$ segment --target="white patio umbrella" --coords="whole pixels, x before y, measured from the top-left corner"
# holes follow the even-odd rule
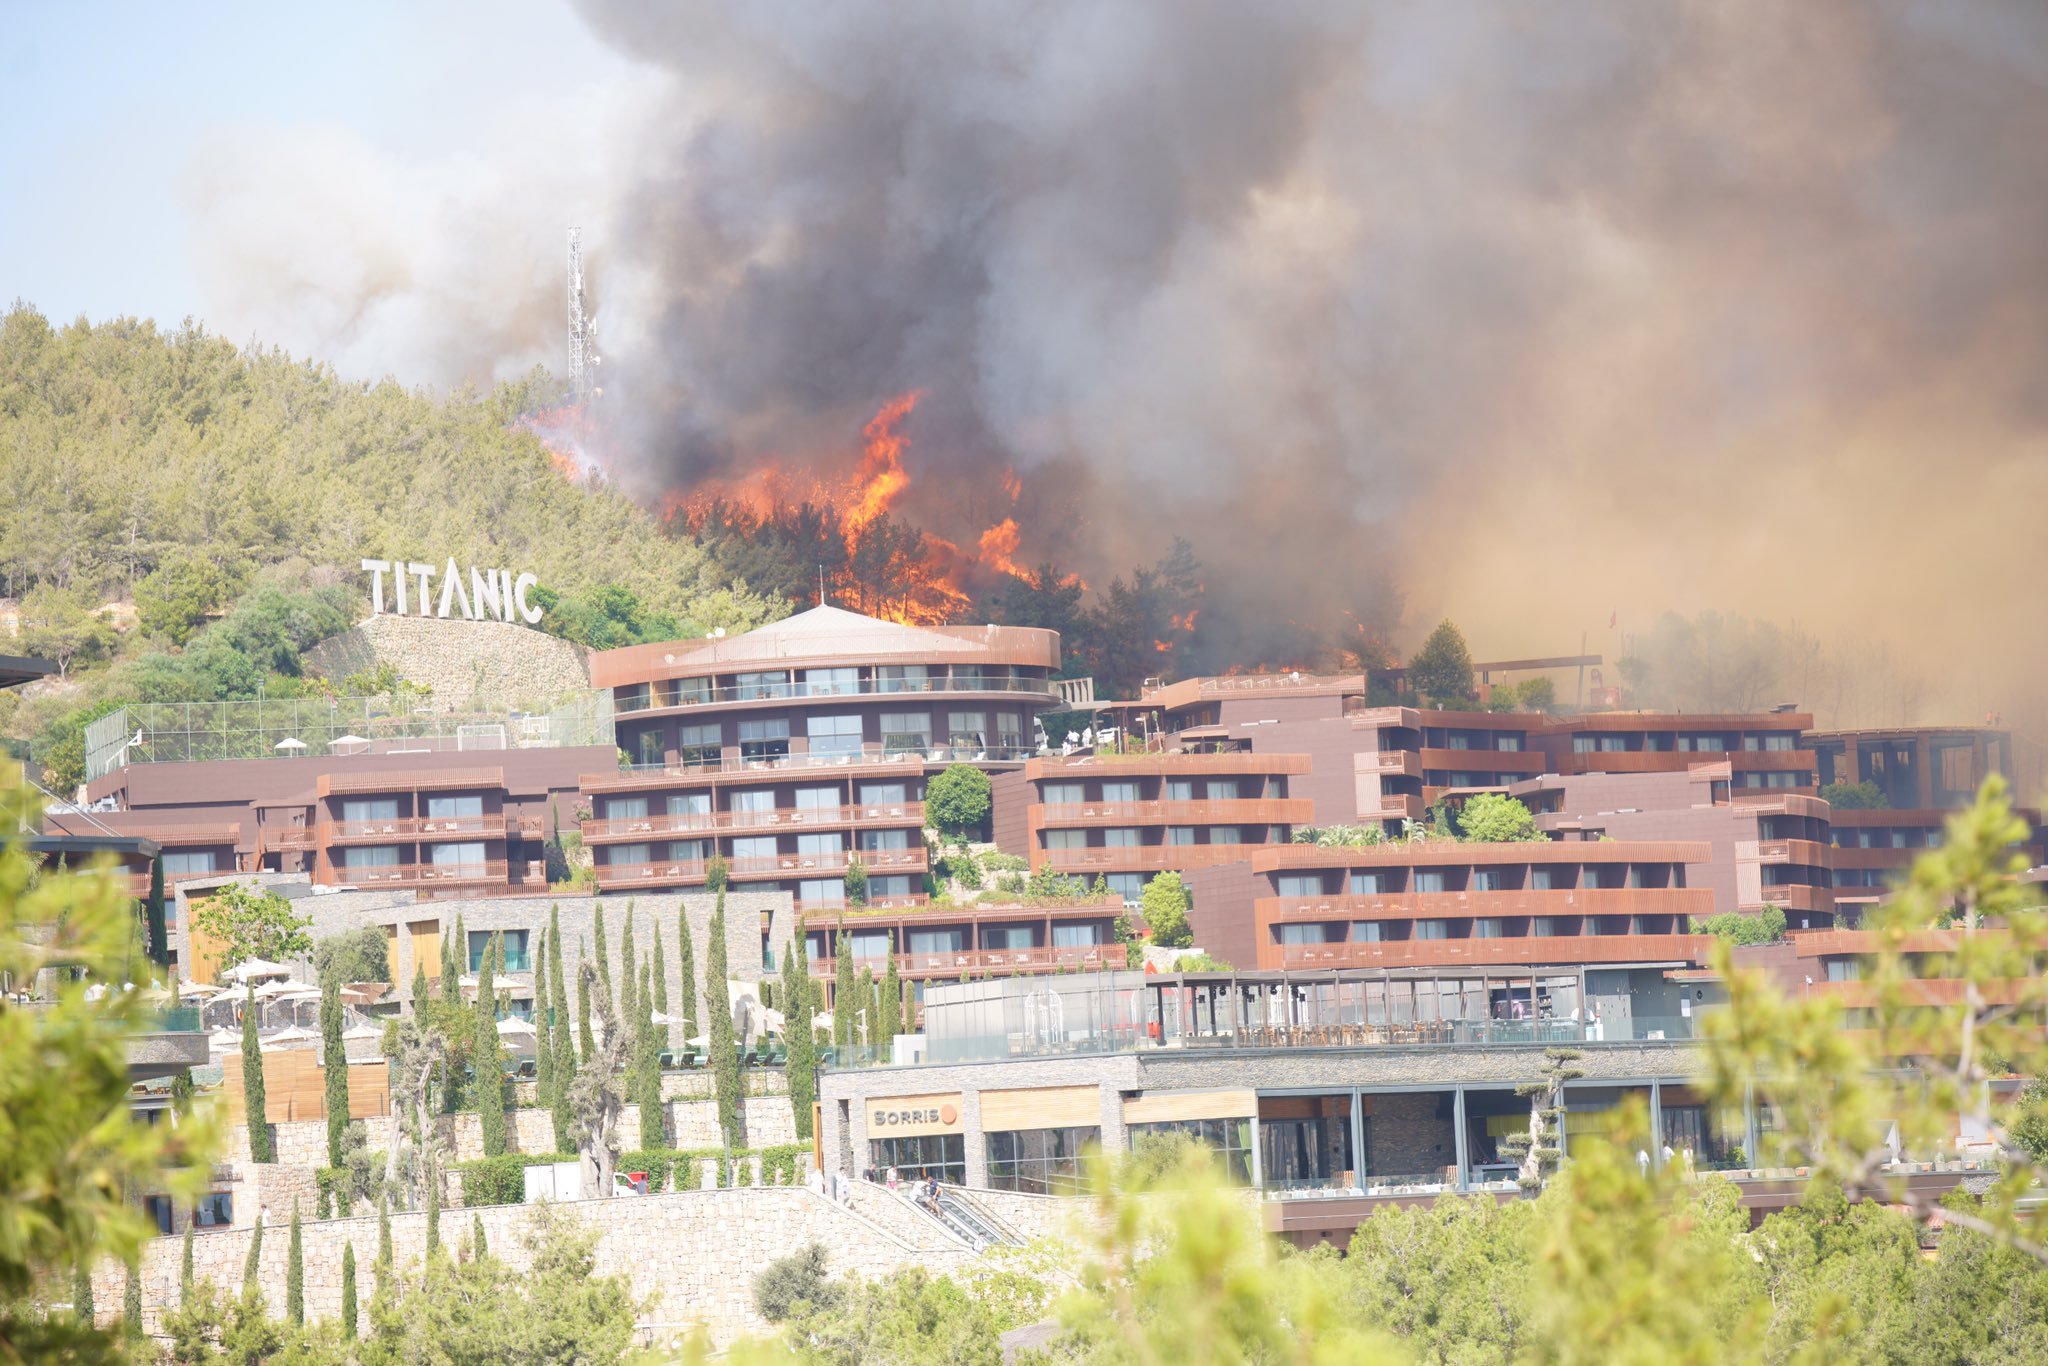
[[[350,734],[333,738],[328,743],[328,748],[332,750],[342,746],[353,746],[357,745],[366,746],[371,743],[368,738]]]
[[[222,976],[238,984],[264,979],[288,977],[290,970],[286,966],[258,958],[253,958],[244,961],[233,968],[226,970]]]
[[[383,1032],[366,1024],[361,1024],[344,1031],[341,1036],[343,1040],[377,1040],[382,1038]]]
[[[319,995],[319,988],[287,977],[283,980],[270,982],[263,986],[256,988],[255,993],[258,1000],[276,999],[287,996],[309,994],[316,999]]]
[[[693,1047],[708,1047],[708,1035],[701,1035],[687,1039],[686,1043]]]
[[[814,1014],[812,1024],[814,1029],[832,1029],[835,1024],[834,1017],[830,1012],[821,1012]]]
[[[496,1028],[499,1035],[538,1034],[533,1023],[516,1016],[512,1016],[498,1022]]]
[[[304,742],[297,739],[289,737],[277,743],[273,748],[279,751],[292,752],[304,750],[308,747]]]
[[[260,1046],[265,1050],[279,1045],[292,1044],[312,1041],[317,1037],[314,1033],[296,1026],[291,1026],[262,1039]]]

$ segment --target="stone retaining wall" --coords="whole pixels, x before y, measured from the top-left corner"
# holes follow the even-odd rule
[[[407,682],[432,689],[436,702],[461,706],[545,706],[589,686],[585,650],[574,644],[522,624],[375,614],[348,631],[313,645],[305,654],[310,670],[337,681],[351,673],[372,671],[386,662]]]

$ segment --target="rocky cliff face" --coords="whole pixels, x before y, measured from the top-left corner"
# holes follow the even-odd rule
[[[461,707],[546,706],[568,693],[588,688],[587,652],[580,646],[528,627],[501,622],[375,615],[346,632],[315,645],[306,653],[307,665],[336,682],[351,673],[370,672],[387,663],[408,683],[430,688],[437,703]]]

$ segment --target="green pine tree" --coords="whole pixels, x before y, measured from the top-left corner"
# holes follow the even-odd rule
[[[483,1152],[486,1157],[502,1156],[506,1151],[507,1137],[503,1090],[503,1067],[497,1023],[497,997],[493,970],[503,941],[500,935],[494,935],[490,946],[481,957],[475,1013],[476,1028],[473,1052],[474,1066],[474,1100],[479,1118]]]
[[[487,1244],[485,1230],[480,1213],[473,1215],[472,1246],[472,1260],[481,1261],[487,1254]]]
[[[393,1250],[388,1197],[380,1197],[378,1204],[378,1249],[376,1265],[380,1292],[388,1288],[387,1284],[393,1265]]]
[[[321,985],[320,1019],[322,1038],[322,1063],[324,1074],[324,1098],[329,1168],[340,1168],[343,1164],[344,1140],[350,1118],[349,1080],[347,1059],[342,1035],[343,1009],[339,993],[339,983],[330,976]]]
[[[462,1001],[460,980],[467,968],[468,941],[466,927],[462,918],[458,915],[453,936],[444,942],[444,967],[441,993],[443,1001],[452,1005],[460,1005]]]
[[[551,905],[547,941],[548,966],[551,985],[551,1003],[560,1022],[567,1022],[567,998],[558,902]],[[575,1059],[573,1052],[566,1055],[557,1048],[557,1072],[573,1072]]]
[[[414,1018],[423,1022],[426,1017],[426,1005],[430,998],[429,980],[424,969],[424,963],[416,963],[416,970],[411,993],[411,1006]]]
[[[244,1296],[260,1293],[259,1273],[263,1226],[262,1212],[260,1208],[252,1227],[252,1234],[245,1261],[243,1284]]]
[[[427,1175],[427,1187],[425,1233],[425,1256],[430,1261],[441,1252],[440,1229],[441,1195],[440,1172],[430,1165]]]
[[[880,998],[876,1041],[882,1048],[888,1048],[892,1040],[903,1032],[903,995],[896,954],[892,952],[888,955],[885,973],[880,985]]]
[[[341,1276],[341,1334],[344,1340],[356,1340],[358,1332],[357,1267],[352,1242],[344,1245]]]
[[[606,1001],[617,1006],[612,981],[607,940],[604,904],[601,899],[594,899],[594,943],[595,965],[601,991]]]
[[[585,1064],[594,1055],[595,1045],[591,1022],[591,1010],[590,993],[579,970],[577,997],[577,1029],[579,1058]],[[583,941],[579,935],[578,954],[579,963],[590,961],[585,957]]]
[[[184,1234],[181,1261],[180,1286],[181,1295],[180,1308],[185,1307],[191,1296],[194,1284],[194,1225],[188,1221]]]
[[[293,1204],[289,1235],[286,1302],[286,1314],[288,1321],[295,1325],[304,1324],[304,1266],[300,1211],[296,1199]]]
[[[257,1006],[252,982],[248,987],[243,1016],[243,1028],[241,1044],[245,1119],[251,1160],[258,1163],[269,1163],[275,1160],[272,1132],[268,1122],[264,1072],[257,1031]]]
[[[141,1340],[143,1332],[141,1282],[138,1257],[136,1261],[129,1262],[125,1268],[125,1276],[123,1310],[123,1334],[131,1343]]]
[[[702,1032],[702,1022],[698,1019],[695,956],[686,903],[678,903],[678,949],[679,977],[678,1016],[683,1022],[683,1034],[685,1038],[693,1037]]]
[[[816,1045],[812,1019],[815,1012],[816,988],[810,979],[806,951],[806,938],[800,926],[784,957],[785,1039],[788,1051],[786,1074],[796,1136],[801,1141],[810,1141],[812,1134],[812,1108],[815,1098]]]
[[[834,1045],[844,1049],[855,1041],[854,1015],[857,1005],[855,973],[849,937],[841,920],[834,945],[835,957],[833,1016]]]
[[[168,967],[169,952],[162,856],[152,859],[150,889],[146,906],[146,917],[149,940],[149,958],[160,967]]]
[[[551,916],[549,947],[556,1078],[551,1105],[553,1134],[556,1153],[574,1151],[573,1116],[568,1099],[579,1065],[572,1037],[570,1017],[567,1005],[566,975],[563,971],[558,912]]]
[[[637,1028],[639,1014],[635,1000],[636,978],[634,931],[635,911],[634,900],[629,898],[621,937],[622,971],[619,981],[619,1015],[621,1020]]]
[[[554,1082],[552,1007],[547,974],[547,935],[543,929],[539,952],[534,955],[534,1003],[536,1030],[536,1100],[542,1107],[552,1106]]]
[[[89,1263],[81,1258],[73,1264],[72,1302],[74,1315],[81,1326],[89,1329],[96,1323],[96,1311]]]
[[[713,1077],[720,1131],[726,1143],[735,1148],[744,1146],[745,1138],[740,1108],[741,1072],[731,1010],[728,1004],[725,896],[722,887],[717,894],[710,927],[706,958],[706,1009],[709,1019],[709,1059]]]
[[[658,916],[653,918],[654,930],[654,939],[652,951],[652,1011],[667,1018],[669,1010],[669,999],[664,948],[660,924]],[[665,1018],[663,1023],[656,1026],[657,1052],[667,1049],[670,1045],[670,1030]]]
[[[660,1047],[653,1021],[652,963],[643,962],[640,967],[641,979],[635,998],[640,1007],[638,1040],[634,1057],[634,1096],[639,1108],[642,1149],[666,1147],[665,1109],[661,1091]]]

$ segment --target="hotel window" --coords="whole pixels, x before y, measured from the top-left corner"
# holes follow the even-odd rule
[[[669,859],[680,862],[696,862],[705,861],[709,855],[709,842],[704,840],[685,840],[672,842],[667,846]]]
[[[743,673],[736,675],[733,693],[736,700],[751,701],[779,699],[791,696],[788,671],[761,671]]]
[[[427,807],[426,814],[429,818],[440,819],[468,817],[481,817],[484,813],[482,795],[429,795],[426,800]]]
[[[1524,747],[1522,735],[1498,734],[1495,738],[1495,748],[1501,752],[1521,752]]]
[[[1448,750],[1461,751],[1470,749],[1469,737],[1462,733],[1453,732],[1445,734],[1443,748]]]
[[[884,693],[909,692],[925,692],[930,690],[929,668],[924,665],[885,665],[875,668],[877,691]]]
[[[645,819],[648,815],[648,798],[642,797],[615,797],[606,800],[604,808],[605,818],[611,821]]]
[[[350,822],[395,821],[399,813],[399,801],[395,798],[345,800],[342,804],[342,821]]]
[[[1133,873],[1113,873],[1106,876],[1105,880],[1111,892],[1127,902],[1135,902],[1141,899],[1144,885],[1147,879],[1144,875]]]
[[[772,859],[778,856],[777,838],[773,836],[735,838],[732,842],[732,857],[735,861],[750,859]]]
[[[1108,828],[1103,831],[1105,847],[1116,848],[1134,848],[1140,845],[1140,831],[1134,828]]]
[[[650,862],[650,845],[643,843],[612,845],[607,855],[606,866],[616,868],[646,864]]]
[[[941,1135],[870,1140],[869,1166],[880,1176],[893,1169],[903,1181],[914,1184],[933,1176],[943,1184],[961,1186],[966,1182],[964,1136],[960,1134]]]
[[[1572,749],[1574,753],[1590,753],[1595,751],[1595,737],[1588,735],[1573,735]]]
[[[931,749],[931,714],[926,712],[892,713],[885,712],[880,715],[880,731],[885,754],[921,752]]]
[[[1719,753],[1727,751],[1726,740],[1724,736],[1699,734],[1689,735],[1681,734],[1678,738],[1678,747],[1681,752],[1698,752]]]
[[[700,705],[710,702],[713,696],[712,679],[705,676],[695,676],[669,680],[666,686],[670,700],[669,705]]]
[[[721,756],[722,728],[717,723],[682,726],[679,733],[679,762],[685,765],[699,765],[718,762]]]
[[[901,783],[863,783],[859,789],[861,803],[865,805],[900,805],[906,802],[907,786]]]
[[[1058,948],[1089,947],[1102,945],[1107,942],[1100,924],[1061,924],[1052,926],[1052,946]]]
[[[1530,886],[1535,890],[1561,890],[1572,889],[1576,884],[1575,869],[1540,867],[1532,869]]]
[[[1100,1128],[1093,1126],[989,1133],[986,1138],[989,1188],[1039,1195],[1079,1195],[1086,1185],[1083,1161],[1086,1149],[1100,1144]]]
[[[1426,871],[1418,870],[1415,874],[1414,890],[1418,893],[1441,893],[1447,890],[1447,875],[1441,871]]]
[[[836,813],[840,804],[840,789],[831,785],[797,788],[794,793],[794,806],[797,811]]]
[[[1479,869],[1472,873],[1471,889],[1475,891],[1500,891],[1505,885],[1503,871],[1492,869]]]
[[[152,1195],[146,1197],[144,1201],[146,1212],[156,1224],[160,1236],[170,1236],[174,1230],[174,1204],[170,1197],[162,1195]]]
[[[837,856],[844,853],[843,832],[834,831],[822,833],[805,833],[797,835],[797,853],[806,858],[814,858],[822,856]]]
[[[1196,844],[1195,828],[1187,826],[1172,826],[1167,828],[1167,844],[1173,846],[1190,846]]]
[[[1043,783],[1040,788],[1042,805],[1078,805],[1084,802],[1084,786],[1079,783]]]
[[[908,930],[908,952],[915,954],[931,954],[958,953],[966,951],[965,930],[958,928],[932,930]]]
[[[914,847],[911,841],[911,832],[903,829],[865,830],[859,831],[859,847],[864,851],[879,851],[908,850]]]
[[[869,892],[871,900],[878,901],[908,897],[914,893],[913,880],[910,876],[900,875],[872,877],[869,880]]]
[[[1480,918],[1472,921],[1472,937],[1478,939],[1493,939],[1503,937],[1501,920],[1497,918]]]
[[[1537,937],[1574,937],[1575,927],[1570,917],[1538,917],[1531,921],[1532,936]]]
[[[956,749],[980,751],[986,748],[987,713],[982,711],[956,711],[949,713],[949,744]]]
[[[1139,785],[1134,782],[1119,781],[1117,782],[1104,782],[1102,786],[1102,801],[1106,803],[1136,803],[1139,799]]]
[[[1021,714],[1010,710],[996,713],[996,721],[998,736],[998,744],[1007,752],[1013,754],[1024,747]]]
[[[1194,781],[1189,779],[1169,779],[1167,785],[1167,801],[1194,801]]]
[[[1278,943],[1287,946],[1322,945],[1330,942],[1324,924],[1289,924],[1276,927]]]
[[[1234,779],[1212,779],[1207,783],[1206,794],[1211,801],[1232,800],[1239,800],[1240,792],[1239,783]]]
[[[1352,895],[1364,896],[1381,895],[1390,890],[1393,884],[1391,874],[1379,872],[1354,872],[1350,878],[1350,891]]]
[[[641,767],[660,767],[665,761],[665,742],[663,733],[659,730],[647,730],[639,733],[635,739],[633,762]]]
[[[1030,949],[1036,947],[1033,927],[1025,926],[984,927],[982,934],[982,944],[984,948],[1010,951]]]
[[[1276,879],[1276,892],[1280,897],[1295,898],[1309,898],[1323,895],[1323,881],[1320,875],[1309,874],[1305,875],[1282,875]]]
[[[1855,981],[1860,980],[1860,967],[1855,959],[1829,958],[1826,962],[1826,980],[1833,982]]]
[[[348,847],[341,850],[343,867],[351,869],[394,868],[400,866],[400,850],[392,846],[369,846],[365,847]]]
[[[192,1223],[200,1228],[228,1227],[233,1221],[233,1194],[227,1190],[202,1195],[193,1208]]]
[[[1443,940],[1449,938],[1449,922],[1440,918],[1414,921],[1414,938],[1420,940]]]
[[[1235,1184],[1248,1186],[1251,1182],[1252,1119],[1247,1118],[1198,1119],[1132,1124],[1126,1127],[1133,1150],[1145,1146],[1143,1140],[1149,1136],[1187,1136],[1218,1154],[1227,1177]]]
[[[216,854],[212,851],[203,850],[184,852],[166,852],[161,855],[165,876],[216,872]]]
[[[1770,772],[1761,775],[1763,781],[1760,785],[1768,788],[1793,788],[1801,785],[1802,775],[1790,772]]]
[[[832,903],[842,900],[844,896],[843,879],[808,879],[799,882],[796,895],[796,900],[807,903]]]
[[[1082,830],[1049,830],[1044,832],[1045,838],[1045,847],[1049,850],[1072,850],[1088,848],[1086,832]]]
[[[739,722],[740,751],[743,759],[756,761],[786,757],[789,751],[789,721],[785,718]]]
[[[1233,826],[1211,826],[1209,830],[1209,845],[1238,845],[1243,843],[1241,828]]]
[[[751,814],[765,814],[775,810],[775,795],[773,789],[744,789],[728,792],[728,809],[733,812]]]
[[[803,672],[804,694],[808,696],[832,696],[853,695],[859,693],[859,670],[853,667],[810,668]]]
[[[531,970],[529,951],[529,930],[502,930],[504,938],[505,968],[506,972],[526,972]],[[480,970],[483,954],[490,949],[494,931],[468,931],[467,957],[468,973],[475,974]]]
[[[436,869],[463,869],[478,872],[484,871],[486,866],[485,845],[480,842],[437,843],[428,847],[428,862]]]
[[[814,755],[848,756],[860,754],[863,741],[861,718],[857,715],[840,715],[836,716],[810,716],[805,722],[810,751]]]
[[[1351,928],[1351,942],[1372,943],[1383,942],[1384,928],[1381,922],[1372,921],[1370,922],[1354,922]]]
[[[1602,752],[1623,752],[1627,750],[1627,737],[1620,735],[1604,735],[1599,738],[1598,749]]]

